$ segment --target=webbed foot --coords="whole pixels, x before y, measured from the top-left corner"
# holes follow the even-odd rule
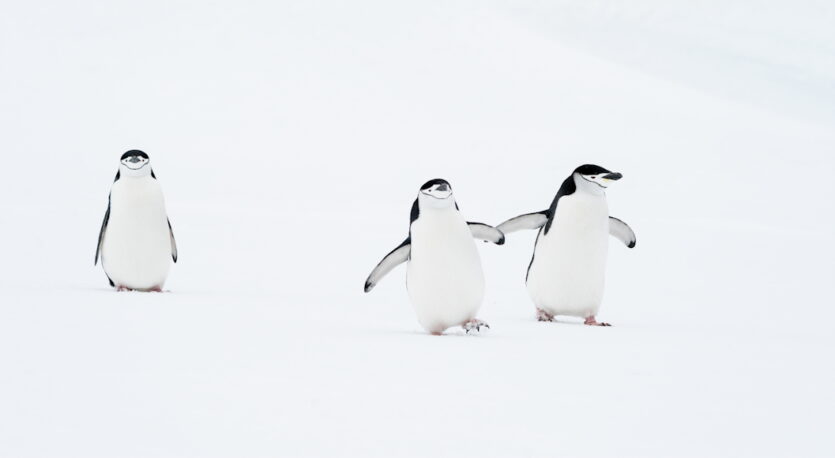
[[[555,316],[551,314],[540,308],[536,308],[536,319],[541,322],[551,322],[556,321]]]
[[[590,326],[598,326],[607,327],[611,326],[611,324],[603,322],[597,322],[595,316],[590,316],[585,319],[584,324]]]
[[[485,322],[477,319],[473,319],[466,322],[461,325],[464,330],[468,334],[473,330],[480,333],[482,326],[488,329],[491,327]]]

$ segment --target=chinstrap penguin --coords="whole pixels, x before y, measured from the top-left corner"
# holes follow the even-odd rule
[[[111,285],[119,290],[161,291],[168,275],[171,261],[177,262],[177,248],[171,225],[166,212],[162,190],[151,167],[148,155],[140,150],[132,150],[123,154],[109,197],[108,207],[103,220],[99,236],[94,264],[101,258],[103,269]]]
[[[577,168],[564,181],[548,209],[515,217],[501,224],[497,228],[506,234],[525,229],[537,229],[538,233],[526,278],[527,289],[536,308],[538,321],[553,321],[556,315],[583,317],[586,325],[610,326],[595,319],[603,299],[609,234],[615,237],[632,249],[636,243],[635,234],[626,223],[609,215],[605,191],[610,184],[622,178],[621,173],[614,173],[600,166],[587,164]]]
[[[442,179],[434,179],[425,183],[421,188],[411,210],[409,236],[397,247],[383,258],[366,280],[364,290],[367,294],[389,272],[399,264],[407,261],[407,284],[408,294],[420,324],[431,334],[439,335],[452,326],[462,326],[467,333],[489,325],[475,318],[483,299],[485,282],[478,251],[473,237],[501,245],[505,241],[504,233],[486,224],[466,221],[460,213],[449,183]]]

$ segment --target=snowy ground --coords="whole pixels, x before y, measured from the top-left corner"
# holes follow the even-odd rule
[[[809,457],[834,455],[835,386],[832,283],[835,272],[832,205],[835,140],[835,9],[826,2],[632,2],[563,0],[552,2],[439,2],[434,4],[266,2],[7,2],[0,17],[0,140],[4,169],[0,195],[0,457],[508,456]],[[493,328],[481,336],[428,336],[419,328],[408,303],[402,266],[366,296],[360,286],[375,263],[406,236],[409,207],[421,182],[438,176],[450,179],[465,217],[492,223],[546,207],[569,170],[586,161],[601,164],[626,176],[609,191],[610,210],[637,230],[639,244],[633,251],[612,243],[603,318],[612,328],[537,323],[522,282],[535,234],[513,234],[505,246],[480,246],[489,288],[481,314]],[[148,151],[166,195],[181,254],[163,294],[113,293],[93,261],[95,241],[119,155],[130,147]]]

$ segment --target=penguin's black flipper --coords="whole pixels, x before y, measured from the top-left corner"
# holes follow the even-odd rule
[[[174,236],[172,227],[170,221],[170,219],[168,219],[168,223],[170,238],[172,258],[175,264],[177,262],[178,256],[178,252],[176,242]]]
[[[363,288],[365,292],[370,292],[383,277],[401,263],[405,262],[410,258],[411,244],[410,236],[397,247],[389,253],[381,260],[368,277]]]
[[[543,211],[521,215],[510,219],[500,224],[497,228],[500,231],[505,234],[527,229],[538,229],[545,225],[548,221],[550,216],[550,210],[543,210]]]
[[[105,214],[103,220],[101,227],[97,245],[96,253],[94,261],[94,265],[97,265],[100,256],[103,243],[104,236],[106,231],[109,220],[110,212],[110,198],[108,198],[108,206]]]
[[[481,240],[492,242],[498,245],[503,245],[505,242],[505,236],[503,232],[496,228],[486,224],[477,222],[467,222],[469,228],[473,236],[474,237]]]
[[[636,244],[636,236],[634,232],[625,222],[613,217],[609,217],[609,233],[622,242],[629,248],[634,248]]]

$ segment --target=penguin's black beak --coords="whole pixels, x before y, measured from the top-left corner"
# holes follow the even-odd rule
[[[135,163],[133,164],[140,162],[140,160],[139,156],[131,156],[128,160],[128,162]]]
[[[609,173],[605,175],[602,178],[614,181],[616,181],[622,178],[624,176],[620,173]]]
[[[445,183],[443,183],[439,185],[437,189],[439,191],[449,191],[449,186]]]

